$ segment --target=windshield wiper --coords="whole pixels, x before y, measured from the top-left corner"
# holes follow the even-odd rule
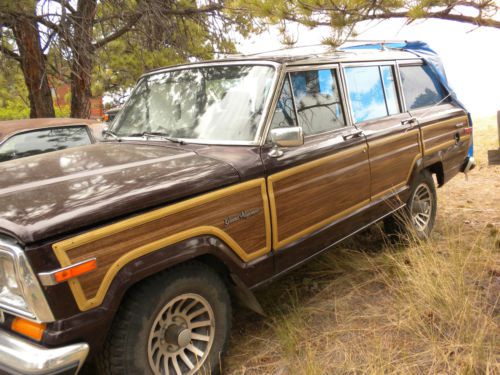
[[[121,139],[116,133],[111,130],[103,130],[103,132],[102,133],[105,139],[109,136],[113,137],[115,140],[120,141],[121,141]]]
[[[182,144],[186,143],[182,140],[174,137],[172,137],[162,132],[144,132],[140,133],[135,133],[128,136],[133,137],[147,137],[145,138],[154,137],[158,137],[175,143]]]

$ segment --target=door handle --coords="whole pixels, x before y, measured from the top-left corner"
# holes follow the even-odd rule
[[[401,125],[406,126],[413,127],[413,126],[418,124],[418,120],[414,117],[410,117],[412,118],[404,120],[401,121]]]
[[[342,135],[342,136],[344,140],[345,141],[349,139],[351,139],[359,137],[364,134],[362,130],[356,130],[358,131],[350,132],[352,133]]]

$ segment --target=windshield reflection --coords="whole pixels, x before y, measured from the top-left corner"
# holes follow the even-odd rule
[[[115,122],[112,130],[120,137],[141,136],[147,133],[161,135],[175,139],[206,141],[254,141],[256,136],[275,73],[274,68],[270,66],[254,65],[233,65],[227,66],[216,65],[170,71],[148,76],[141,80],[124,109]]]

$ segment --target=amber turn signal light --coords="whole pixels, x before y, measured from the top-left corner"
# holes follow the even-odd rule
[[[79,276],[92,271],[96,269],[97,267],[96,259],[90,259],[90,260],[79,263],[73,266],[67,267],[61,270],[54,273],[54,278],[57,283],[60,283]]]
[[[468,127],[464,129],[465,131],[465,135],[471,135],[472,133],[472,129],[474,128],[470,127]]]
[[[12,330],[23,335],[33,339],[37,341],[41,341],[44,332],[46,327],[46,325],[42,323],[38,323],[27,320],[22,318],[17,317],[12,321],[11,328]]]

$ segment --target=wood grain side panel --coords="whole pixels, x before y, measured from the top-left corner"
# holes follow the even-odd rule
[[[296,167],[269,177],[271,198],[274,202],[272,211],[274,223],[273,232],[274,247],[279,248],[334,221],[341,216],[346,215],[360,205],[366,204],[369,197],[369,168],[366,147],[362,145],[319,160],[315,162]]]
[[[264,178],[241,184],[206,195],[202,199],[196,198],[145,214],[133,219],[112,225],[81,236],[81,238],[67,240],[55,245],[56,254],[63,265],[72,264],[93,257],[97,259],[98,269],[69,282],[80,307],[85,309],[99,304],[114,276],[127,262],[149,252],[154,251],[183,239],[203,234],[216,235],[226,242],[243,260],[247,261],[270,251],[270,218]],[[228,225],[224,222],[229,216],[235,220]],[[252,213],[249,217],[239,216],[242,212]]]
[[[417,158],[421,156],[419,130],[415,129],[406,132],[383,138],[369,141],[369,148],[371,171],[372,199],[376,199],[391,192],[403,186],[407,183],[414,164]]]
[[[468,125],[468,120],[466,116],[461,116],[455,118],[426,125],[422,125],[422,134],[424,149],[424,154],[429,154],[454,143],[454,135],[462,128]],[[462,125],[458,129],[457,125]]]

